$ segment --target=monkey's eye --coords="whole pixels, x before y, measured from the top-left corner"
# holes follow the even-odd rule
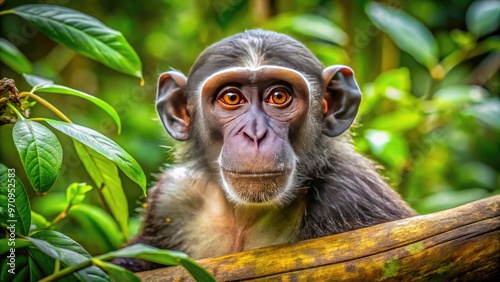
[[[265,101],[268,103],[278,107],[286,107],[291,102],[292,98],[288,91],[289,90],[287,90],[283,88],[276,88],[270,91],[270,93],[269,98]]]
[[[218,99],[219,102],[222,107],[228,109],[233,109],[239,105],[244,103],[245,101],[240,91],[236,89],[229,89],[221,93]]]

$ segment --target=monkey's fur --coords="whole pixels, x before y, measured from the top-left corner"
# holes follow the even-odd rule
[[[380,176],[370,161],[356,152],[351,143],[349,133],[337,134],[325,129],[325,111],[321,109],[325,86],[322,77],[323,66],[305,46],[286,35],[260,30],[251,30],[225,39],[207,48],[199,57],[190,72],[184,89],[189,117],[189,139],[184,142],[177,155],[177,164],[165,170],[149,194],[141,231],[131,242],[148,244],[159,248],[183,251],[195,259],[213,257],[274,244],[292,242],[334,234],[412,216],[414,212]],[[231,67],[247,67],[253,69],[263,65],[269,65],[292,69],[302,74],[307,80],[310,90],[310,100],[307,118],[298,125],[291,125],[288,138],[294,151],[295,169],[290,179],[292,187],[278,200],[255,204],[237,201],[228,196],[222,184],[218,158],[226,140],[220,129],[209,127],[210,121],[200,113],[200,83],[216,72]],[[134,271],[150,269],[157,266],[152,263],[129,259],[119,259],[114,262]],[[347,76],[337,74],[332,82],[341,91],[359,91],[356,84],[345,83]],[[341,121],[342,116],[333,116]],[[338,125],[334,119],[333,124]]]

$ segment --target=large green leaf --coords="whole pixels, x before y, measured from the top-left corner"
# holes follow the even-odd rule
[[[59,174],[62,162],[62,147],[54,133],[44,126],[36,122],[28,120],[22,120],[15,123],[13,130],[13,139],[20,156],[21,160],[30,182],[37,194],[43,196],[52,186]]]
[[[54,5],[31,4],[15,7],[10,11],[21,17],[22,17],[50,38],[86,56],[102,63],[118,71],[138,77],[142,79],[142,68],[140,59],[121,33],[108,27],[93,17],[71,9]]]
[[[92,258],[85,249],[75,241],[59,232],[50,230],[36,232],[32,237],[27,237],[38,249],[47,255],[62,262],[66,266],[70,266],[81,263]],[[81,270],[74,274],[85,281],[110,281],[109,277],[100,269],[94,266],[92,266]]]
[[[92,149],[74,140],[75,149],[85,168],[93,180],[103,197],[103,198],[120,227],[120,228],[125,239],[127,242],[129,237],[128,226],[128,204],[126,196],[122,186],[117,167],[114,163]]]
[[[291,19],[292,27],[295,31],[302,33],[302,34],[318,38],[323,40],[341,45],[345,45],[348,41],[348,37],[346,33],[339,27],[329,20],[325,18],[315,15],[304,15],[296,16]]]
[[[436,41],[431,32],[420,22],[401,10],[395,9],[379,3],[371,2],[366,7],[366,12],[374,24],[389,35],[399,48],[407,52],[415,58],[416,60],[430,69],[436,65],[438,61],[438,46]]]
[[[93,262],[107,273],[113,282],[120,282],[124,281],[131,282],[138,282],[142,281],[132,272],[126,269],[115,264],[96,259]]]
[[[15,223],[15,231],[23,235],[28,235],[30,227],[31,215],[31,210],[28,196],[23,184],[16,176],[15,169],[9,169],[1,163],[0,166],[0,223],[8,226],[12,223]]]
[[[71,208],[68,214],[69,217],[76,222],[81,230],[89,230],[85,233],[91,238],[99,238],[99,242],[91,243],[96,248],[92,251],[101,250],[108,251],[118,249],[124,242],[123,237],[117,224],[110,215],[103,210],[95,206],[82,203]]]
[[[56,129],[78,141],[91,148],[115,163],[127,176],[140,185],[144,193],[146,188],[146,178],[141,168],[137,162],[115,142],[100,133],[88,128],[81,126],[60,121],[48,119],[44,119],[47,123]]]
[[[142,244],[135,244],[123,248],[119,250],[99,256],[98,259],[105,260],[109,260],[117,258],[135,258],[154,262],[166,265],[181,265],[186,268],[191,275],[198,281],[215,281],[212,275],[196,263],[187,257],[187,255],[181,252],[165,250]]]
[[[302,35],[314,37],[323,41],[336,44],[343,46],[348,42],[348,35],[339,27],[333,22],[321,16],[310,14],[301,15],[288,13],[284,13],[273,18],[266,22],[264,28],[271,28],[274,30],[286,33],[293,32],[298,33]]]
[[[466,22],[468,30],[478,36],[480,36],[496,31],[500,26],[500,1],[474,1],[470,6],[467,11],[466,16]]]
[[[9,41],[3,38],[0,38],[0,60],[8,66],[19,74],[24,73],[33,73],[33,67],[31,63],[21,52],[18,48]]]
[[[110,115],[116,123],[118,127],[118,132],[122,131],[121,130],[121,122],[118,114],[114,108],[104,101],[100,99],[86,93],[64,86],[54,84],[50,85],[51,84],[47,84],[36,87],[35,92],[42,92],[60,94],[66,94],[76,96],[82,98],[91,102],[98,106]]]

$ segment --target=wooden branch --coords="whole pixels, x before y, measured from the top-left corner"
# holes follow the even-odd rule
[[[246,251],[225,256],[200,260],[198,262],[212,273],[218,281],[250,280],[255,281],[375,281],[379,280],[416,281],[478,281],[493,280],[500,277],[500,195],[492,197],[449,210],[387,223],[357,230],[316,239]],[[167,267],[137,274],[145,281],[193,281],[182,267]]]

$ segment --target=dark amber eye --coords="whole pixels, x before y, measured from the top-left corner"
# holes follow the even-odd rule
[[[278,88],[271,91],[271,94],[268,100],[268,103],[278,106],[283,106],[287,105],[291,98],[290,94],[284,89],[282,88]]]
[[[231,92],[224,93],[222,98],[223,102],[229,105],[235,105],[239,104],[242,100],[242,99],[239,93]]]
[[[229,110],[238,108],[241,104],[245,103],[243,96],[239,90],[239,89],[235,88],[231,88],[224,91],[222,93],[218,99],[220,106],[224,108]]]

